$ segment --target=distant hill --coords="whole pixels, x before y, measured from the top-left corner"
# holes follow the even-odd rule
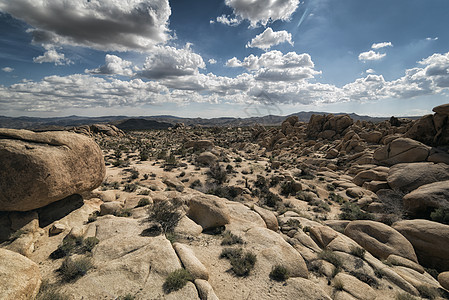
[[[267,115],[267,116],[243,118],[225,117],[205,119],[207,118],[186,118],[167,115],[155,116],[142,116],[138,117],[120,116],[87,117],[75,116],[46,118],[28,117],[10,117],[0,116],[0,127],[22,129],[45,130],[61,130],[65,128],[83,125],[89,125],[99,123],[108,123],[116,125],[119,129],[126,130],[165,129],[178,123],[183,123],[188,126],[198,125],[203,126],[251,126],[257,123],[267,126],[271,125],[274,126],[280,125],[286,118],[293,115],[298,116],[299,120],[303,122],[308,122],[312,114],[330,114],[325,112],[299,112],[286,116]],[[375,122],[379,122],[390,119],[388,117],[378,117],[362,116],[352,113],[349,116],[356,121],[358,120]],[[341,115],[346,113],[334,113],[334,115]],[[415,119],[420,117],[410,117],[408,118]]]

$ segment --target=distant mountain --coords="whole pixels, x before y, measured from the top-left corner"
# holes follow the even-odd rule
[[[119,129],[126,130],[165,129],[178,123],[183,123],[187,126],[197,125],[210,127],[211,126],[251,126],[257,123],[266,126],[275,126],[279,125],[288,117],[293,115],[298,116],[299,120],[307,123],[313,114],[330,114],[325,112],[298,112],[287,116],[266,115],[268,116],[243,118],[225,117],[207,119],[205,118],[186,118],[167,115],[131,117],[123,116],[84,117],[80,116],[56,117],[48,118],[26,117],[10,117],[0,116],[0,127],[22,129],[45,130],[56,130],[83,125],[89,125],[99,123],[108,123],[116,125]],[[356,121],[358,120],[375,122],[379,122],[390,119],[386,117],[378,117],[362,116],[352,113],[349,116]],[[334,115],[342,115],[346,113],[334,113]],[[420,117],[410,117],[408,118],[415,119]]]

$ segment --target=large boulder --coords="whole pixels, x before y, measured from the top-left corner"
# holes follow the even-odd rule
[[[447,104],[440,105],[438,106],[433,108],[432,111],[436,113],[444,115],[448,115],[449,117],[449,103]]]
[[[200,154],[196,159],[197,164],[204,166],[212,166],[216,164],[217,164],[218,160],[217,156],[210,152],[204,152]]]
[[[447,181],[436,182],[429,184],[424,185],[404,196],[403,201],[404,207],[411,215],[415,216],[419,216],[423,213],[425,214],[434,209],[442,208],[445,209],[449,209],[449,180],[445,180]]]
[[[41,284],[41,277],[38,265],[29,259],[17,253],[0,248],[0,299],[15,299],[20,300],[31,299],[35,299]]]
[[[92,190],[101,184],[105,175],[105,167],[102,152],[96,143],[88,137],[79,134],[67,132],[46,132],[36,133],[28,130],[0,129],[0,210],[7,211],[27,211],[43,207],[51,203],[62,199],[70,195]]]
[[[425,161],[429,155],[431,147],[425,145],[415,140],[408,138],[397,138],[384,147],[380,148],[374,152],[374,159],[383,163],[387,165],[392,165],[400,163],[404,163],[419,162]]]
[[[448,261],[449,253],[449,225],[445,225],[440,223],[421,219],[415,219],[413,220],[405,220],[394,223],[392,227],[401,233],[404,237],[408,239],[413,246],[418,257],[420,264],[424,266],[434,268],[440,271],[449,271],[449,259]]]
[[[366,220],[357,220],[349,223],[345,228],[344,233],[355,241],[365,249],[375,256],[381,259],[387,259],[389,255],[394,254],[408,259],[417,262],[417,258],[412,245],[406,238],[397,231],[389,226],[378,222]]]
[[[196,195],[189,200],[188,203],[189,208],[186,215],[198,224],[202,226],[203,230],[217,227],[225,225],[230,222],[230,214],[228,209],[225,204],[227,200],[211,195]]]
[[[390,168],[387,179],[388,183],[392,189],[404,193],[408,193],[423,185],[440,181],[449,180],[449,165],[444,164],[442,163],[438,164],[422,162],[423,163],[408,163],[398,164]]]

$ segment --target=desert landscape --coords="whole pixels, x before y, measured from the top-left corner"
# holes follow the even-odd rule
[[[26,130],[0,129],[0,184],[3,188],[0,193],[0,299],[445,299],[449,296],[449,108],[447,104],[433,108],[434,113],[415,120],[394,117],[382,122],[354,121],[347,115],[312,115],[309,122],[300,122],[296,116],[286,117],[281,126],[217,127],[187,126],[179,122],[166,130],[122,131],[113,125],[99,124],[74,127],[63,131],[34,132]]]

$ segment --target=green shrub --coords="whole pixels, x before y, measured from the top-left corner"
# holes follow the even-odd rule
[[[83,241],[82,237],[75,237],[71,235],[68,235],[63,239],[62,244],[59,245],[57,249],[50,254],[50,258],[54,259],[58,259],[69,255],[70,254],[77,252],[82,246]]]
[[[347,202],[342,205],[341,210],[342,211],[340,215],[339,214],[340,219],[345,220],[372,220],[373,216],[369,213],[362,211],[358,205],[353,203]]]
[[[63,262],[60,268],[59,267],[59,272],[61,276],[63,281],[68,282],[73,281],[85,275],[93,266],[92,262],[89,258],[83,257],[72,259],[71,257],[67,257]]]
[[[135,192],[137,189],[137,185],[132,183],[132,185],[130,182],[128,185],[127,183],[124,187],[124,190],[123,191],[130,193]]]
[[[230,245],[239,244],[243,244],[244,242],[239,236],[235,235],[229,231],[225,231],[223,235],[223,239],[222,240],[221,245]]]
[[[227,179],[227,171],[222,168],[219,164],[215,164],[215,165],[210,166],[209,170],[207,173],[208,176],[213,179],[216,183],[221,184],[223,184]]]
[[[130,217],[132,214],[132,212],[130,208],[126,208],[128,209],[121,209],[114,212],[113,215],[117,217]]]
[[[277,265],[273,267],[269,275],[270,278],[277,281],[284,281],[288,279],[289,277],[289,273],[288,269],[281,265]]]
[[[178,269],[169,274],[165,281],[163,285],[163,289],[165,293],[169,293],[173,291],[176,291],[184,287],[187,283],[189,281],[193,280],[192,276],[190,274],[187,270],[183,269]]]
[[[92,251],[95,246],[99,243],[99,240],[95,237],[89,237],[83,240],[83,246],[85,251],[90,252]]]
[[[149,198],[141,198],[138,203],[136,207],[136,208],[139,207],[143,207],[150,204],[150,202]]]
[[[431,220],[435,221],[436,222],[447,224],[449,224],[449,209],[437,208],[439,209],[435,209],[430,215]]]
[[[233,259],[231,258],[241,257],[243,253],[243,250],[240,248],[227,248],[223,249],[220,255],[220,258]]]
[[[282,195],[287,196],[291,195],[295,195],[296,193],[296,192],[293,187],[293,182],[289,181],[285,181],[281,184],[280,189],[281,196]]]
[[[280,197],[273,193],[269,191],[267,191],[263,197],[263,200],[264,204],[270,207],[276,207],[277,204],[283,200]]]
[[[181,201],[174,199],[170,201],[162,201],[154,203],[149,209],[149,216],[148,220],[158,222],[162,227],[165,232],[172,232],[182,217],[183,216],[179,210],[180,206],[182,205]]]
[[[337,203],[341,205],[342,204],[346,202],[344,198],[340,195],[337,194],[333,192],[329,193],[329,200],[330,200]]]
[[[364,259],[366,251],[364,248],[358,247],[352,247],[350,253],[353,255],[362,259]]]
[[[358,279],[363,282],[374,288],[377,288],[379,284],[377,280],[364,272],[355,271],[351,271],[350,274]]]
[[[48,280],[43,280],[40,287],[39,292],[36,298],[36,300],[65,300],[69,299],[67,295],[58,291],[55,285],[48,282]]]
[[[237,258],[233,258],[230,260],[232,268],[231,268],[234,273],[238,276],[248,276],[250,272],[254,267],[257,259],[256,260],[256,255],[250,252],[246,252],[243,256]]]

